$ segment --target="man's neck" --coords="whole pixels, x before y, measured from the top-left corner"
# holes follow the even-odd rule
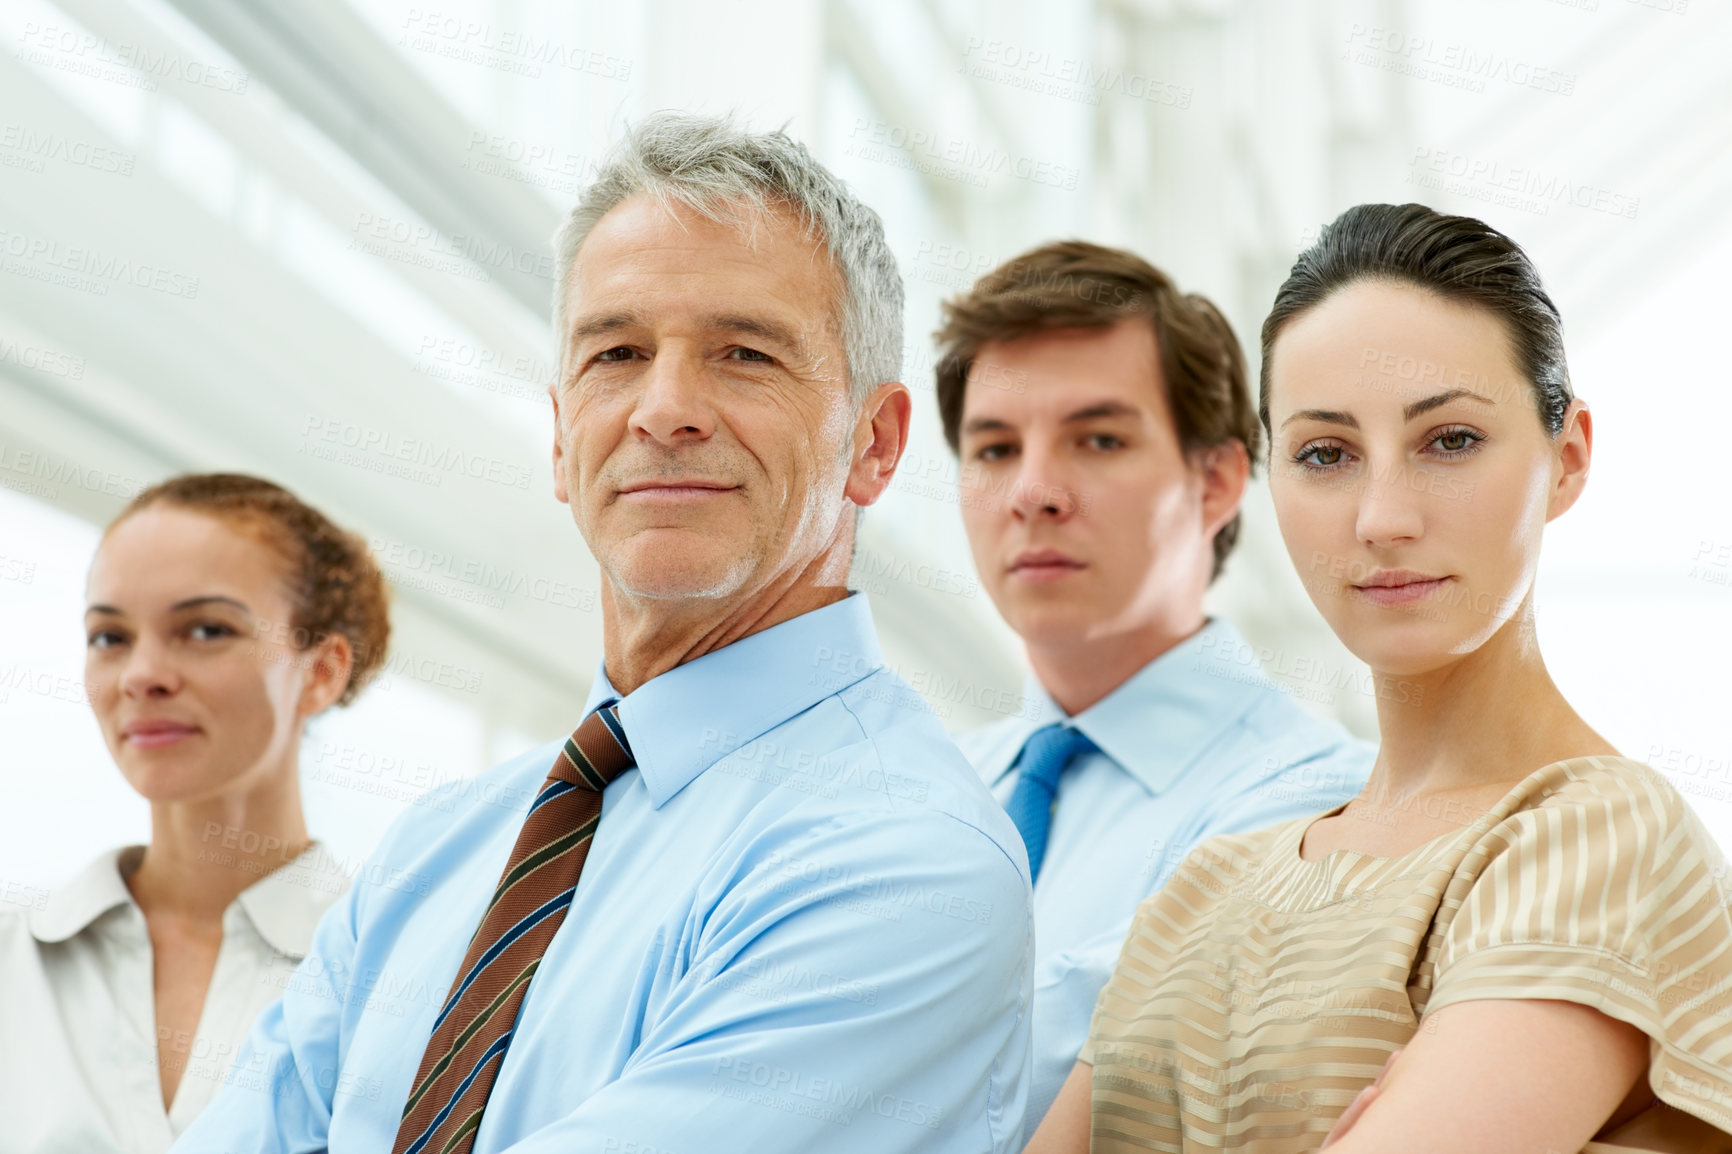
[[[846,580],[852,533],[840,535],[804,568],[781,574],[767,584],[731,598],[646,599],[619,592],[604,579],[602,590],[605,670],[609,683],[623,697],[662,673],[766,629],[848,597]]]
[[[1207,621],[1199,608],[1195,616],[1179,621],[1164,621],[1129,632],[1045,645],[1027,644],[1027,655],[1032,670],[1047,692],[1068,716],[1075,716],[1099,702],[1157,658],[1200,630]]]

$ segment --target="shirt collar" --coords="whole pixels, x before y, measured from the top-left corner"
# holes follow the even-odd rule
[[[71,938],[112,908],[132,901],[131,895],[123,880],[123,874],[135,867],[144,847],[135,845],[106,851],[91,862],[64,886],[52,892],[41,909],[31,911],[29,923],[32,934],[37,940],[46,943],[62,942]]]
[[[306,954],[318,922],[337,894],[347,887],[347,873],[321,843],[314,841],[300,856],[268,874],[240,893],[237,902],[261,938],[277,952],[298,960]]]
[[[658,675],[619,701],[619,716],[652,805],[658,809],[711,765],[766,732],[884,667],[867,599],[853,593],[842,600],[765,629]],[[600,664],[584,709],[584,716],[604,701],[617,695]]]
[[[1158,796],[1213,743],[1217,736],[1253,706],[1266,680],[1254,660],[1255,654],[1232,623],[1219,618],[1207,621],[1203,628],[1148,663],[1104,698],[1068,721],[1095,743],[1105,755]],[[1038,728],[1067,719],[1063,710],[1031,673],[1023,698],[1030,706],[1023,741]],[[1016,763],[1015,753],[994,778],[1002,778]],[[1242,671],[1239,663],[1248,654],[1254,661]]]
[[[341,888],[345,877],[322,844],[315,841],[299,857],[270,873],[241,892],[236,901],[264,941],[279,952],[298,959],[305,954],[318,921],[330,903],[331,887]],[[66,885],[52,894],[42,909],[31,912],[30,927],[34,938],[44,943],[63,942],[75,936],[111,909],[134,902],[123,878],[136,868],[146,847],[133,845],[103,852]]]

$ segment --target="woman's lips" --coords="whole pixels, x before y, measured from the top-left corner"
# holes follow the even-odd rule
[[[1386,607],[1396,607],[1411,604],[1436,594],[1452,578],[1443,577],[1437,578],[1416,580],[1390,585],[1353,585],[1352,587],[1361,597],[1375,605]]]
[[[136,747],[144,749],[157,749],[172,745],[199,732],[195,727],[174,725],[152,725],[126,730],[125,739]]]

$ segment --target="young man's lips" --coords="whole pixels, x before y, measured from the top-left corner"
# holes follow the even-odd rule
[[[1434,594],[1449,581],[1450,577],[1425,578],[1415,575],[1414,579],[1392,584],[1357,585],[1351,586],[1359,595],[1373,604],[1381,606],[1399,606],[1413,603]]]
[[[1042,552],[1025,555],[1013,561],[1008,570],[1012,576],[1030,580],[1043,581],[1058,580],[1080,571],[1086,567],[1084,563],[1068,556],[1054,552]]]

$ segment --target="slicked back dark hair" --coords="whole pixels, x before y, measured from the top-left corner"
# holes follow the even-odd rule
[[[1264,430],[1269,430],[1269,398],[1273,343],[1285,325],[1347,286],[1363,280],[1387,281],[1423,288],[1445,299],[1483,308],[1498,318],[1508,332],[1515,363],[1533,389],[1533,403],[1546,430],[1554,438],[1562,431],[1564,412],[1573,399],[1564,349],[1561,317],[1527,254],[1512,239],[1476,218],[1442,214],[1422,204],[1362,204],[1349,209],[1323,228],[1317,240],[1297,258],[1262,327],[1259,413]]]

